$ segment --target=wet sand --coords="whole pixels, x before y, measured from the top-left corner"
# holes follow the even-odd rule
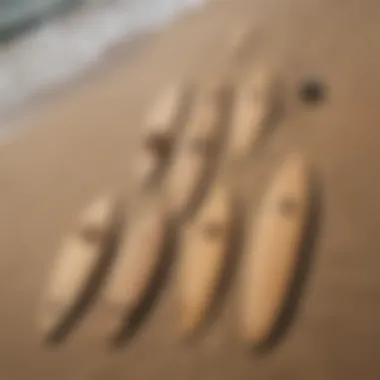
[[[380,86],[379,63],[380,7],[376,1],[270,0],[266,1],[215,1],[198,14],[190,15],[168,27],[152,39],[132,58],[118,60],[106,70],[57,97],[48,107],[37,111],[29,123],[34,125],[18,138],[0,148],[0,184],[2,191],[0,206],[0,278],[1,336],[0,373],[4,379],[166,379],[325,379],[378,379],[380,375],[380,278],[378,274],[380,239],[380,201],[378,197],[380,162],[377,155],[380,144],[378,93]],[[103,189],[129,185],[140,121],[146,108],[162,86],[178,77],[211,71],[225,64],[228,54],[227,39],[237,22],[250,22],[258,27],[258,39],[252,51],[251,64],[262,57],[275,63],[284,82],[284,113],[273,134],[258,155],[257,162],[252,168],[252,203],[256,207],[272,170],[286,153],[294,150],[305,152],[315,169],[321,188],[320,230],[295,320],[288,333],[274,349],[259,355],[251,355],[238,338],[234,280],[224,299],[220,313],[205,337],[191,344],[181,342],[175,306],[175,288],[170,280],[156,305],[132,341],[121,350],[110,350],[102,325],[101,305],[96,305],[64,345],[54,349],[44,346],[35,327],[36,311],[60,241],[70,228],[79,209]],[[298,98],[299,79],[307,73],[316,73],[325,81],[327,88],[325,101],[313,106],[302,105]]]

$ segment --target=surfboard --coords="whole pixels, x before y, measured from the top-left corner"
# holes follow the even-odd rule
[[[108,194],[97,199],[81,212],[77,228],[68,236],[64,240],[61,248],[58,253],[47,288],[42,301],[42,306],[38,318],[38,323],[43,333],[48,336],[60,328],[82,300],[94,275],[98,270],[103,261],[104,256],[108,254],[106,247],[116,222],[118,211],[116,199]]]
[[[168,87],[161,93],[148,111],[147,115],[143,123],[143,128],[142,145],[138,155],[136,168],[137,172],[138,184],[147,179],[151,178],[167,160],[171,153],[177,136],[181,127],[179,124],[183,121],[181,117],[186,112],[186,108],[189,106],[191,95],[190,86],[183,82],[177,82]]]
[[[308,214],[310,191],[308,166],[302,156],[298,155],[289,156],[275,175],[273,182],[265,195],[258,212],[255,228],[247,230],[243,261],[241,318],[241,330],[243,338],[247,341],[254,344],[261,344],[269,338],[283,309],[290,286],[294,277]]]
[[[232,33],[228,41],[230,54],[232,60],[238,63],[242,63],[247,60],[249,55],[257,33],[255,28],[253,28],[251,24],[241,25],[239,23]]]
[[[104,307],[106,318],[107,329],[112,335],[117,334],[125,323],[128,317],[141,303],[148,287],[161,261],[167,228],[168,216],[166,204],[161,196],[157,193],[144,198],[131,216],[131,220],[124,233],[122,239],[118,252],[118,256],[112,271],[111,271],[104,295]]]
[[[197,330],[202,324],[211,306],[217,290],[225,264],[231,230],[232,216],[232,210],[227,188],[219,182],[212,187],[199,210],[192,221],[185,226],[180,244],[178,272],[178,284],[181,325],[183,332],[187,335]]]
[[[226,86],[222,81],[219,83],[214,82],[211,86],[206,86],[197,92],[194,107],[188,123],[174,153],[173,160],[168,176],[166,184],[170,202],[171,211],[175,214],[181,213],[186,209],[200,184],[208,161],[214,155],[218,129],[220,125],[221,101],[223,95],[226,90]]]
[[[230,157],[235,158],[249,154],[256,146],[268,127],[268,117],[273,109],[274,105],[275,78],[269,67],[262,66],[255,69],[248,77],[244,77],[238,83],[234,98],[232,112],[230,134],[227,151]]]

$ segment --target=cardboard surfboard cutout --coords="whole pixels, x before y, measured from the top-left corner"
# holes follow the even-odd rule
[[[177,214],[183,212],[187,207],[194,194],[199,186],[210,158],[214,154],[218,131],[220,124],[220,118],[222,99],[226,90],[226,85],[223,83],[217,83],[198,92],[192,114],[180,140],[173,157],[173,161],[168,176],[167,183],[171,206],[171,211]]]
[[[231,203],[226,189],[221,183],[217,183],[210,191],[201,208],[190,223],[185,226],[179,252],[179,260],[178,279],[181,326],[186,335],[196,330],[202,325],[211,305],[220,281],[226,258],[231,230],[232,216]]]
[[[74,232],[65,238],[55,263],[39,315],[39,324],[42,331],[46,336],[50,336],[63,325],[71,313],[81,301],[93,276],[98,270],[107,252],[106,247],[116,222],[118,212],[116,200],[110,196],[104,196],[91,203],[80,215],[78,226]]]
[[[190,85],[181,82],[173,84],[162,93],[149,111],[143,126],[144,130],[142,140],[142,146],[138,156],[136,169],[139,183],[151,178],[164,165],[171,153],[180,129],[180,125],[186,118],[184,114],[189,106],[191,95]]]
[[[232,158],[237,158],[249,154],[256,146],[260,139],[266,131],[268,127],[268,118],[274,107],[275,103],[275,98],[274,94],[275,88],[275,79],[269,68],[265,67],[261,67],[253,71],[248,78],[244,78],[238,84],[235,94],[233,104],[230,133],[230,137],[228,143],[228,155]]]
[[[157,193],[146,198],[135,211],[134,215],[131,215],[131,220],[123,237],[118,252],[118,256],[113,269],[110,274],[109,280],[105,292],[105,307],[107,318],[107,329],[111,330],[111,334],[117,334],[125,323],[128,316],[140,304],[153,277],[161,261],[167,228],[168,216],[166,205],[162,197]]]
[[[243,260],[241,326],[243,338],[250,343],[257,344],[264,343],[270,336],[281,312],[294,276],[299,257],[302,240],[308,215],[310,191],[309,180],[309,171],[303,157],[298,155],[292,155],[285,162],[276,175],[272,184],[265,196],[258,212],[256,223],[253,230],[248,229],[247,234]]]

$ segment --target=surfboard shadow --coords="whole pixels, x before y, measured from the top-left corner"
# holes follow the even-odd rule
[[[140,303],[132,312],[126,313],[121,329],[111,338],[110,347],[115,349],[122,347],[132,341],[140,330],[144,323],[146,323],[159,299],[159,295],[162,291],[167,281],[169,273],[172,267],[174,256],[178,242],[178,225],[177,220],[172,219],[168,221],[168,227],[166,233],[164,245],[160,254],[161,258],[160,262],[152,278],[149,283]]]
[[[302,301],[302,297],[306,296],[306,282],[312,270],[312,263],[315,258],[317,243],[320,233],[321,219],[323,211],[322,196],[322,190],[320,186],[320,182],[315,172],[312,172],[311,179],[311,194],[309,202],[309,213],[307,222],[299,253],[294,275],[293,280],[289,288],[288,295],[284,301],[282,308],[272,331],[266,339],[252,348],[255,353],[264,354],[276,348],[282,339],[284,339],[291,329],[291,327],[295,322],[296,315]]]
[[[106,276],[107,273],[115,258],[120,235],[124,222],[124,214],[120,211],[106,239],[105,247],[102,253],[102,257],[82,294],[78,300],[67,314],[62,318],[62,322],[58,325],[56,329],[46,336],[45,340],[48,345],[55,345],[63,343],[77,326],[80,321],[90,309],[93,304]],[[123,210],[123,207],[118,207],[119,210]]]

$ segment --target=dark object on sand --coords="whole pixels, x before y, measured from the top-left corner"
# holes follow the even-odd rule
[[[320,79],[316,77],[309,76],[302,79],[299,90],[299,94],[301,101],[307,104],[315,104],[320,102],[324,99],[325,95],[325,87],[324,83]]]

